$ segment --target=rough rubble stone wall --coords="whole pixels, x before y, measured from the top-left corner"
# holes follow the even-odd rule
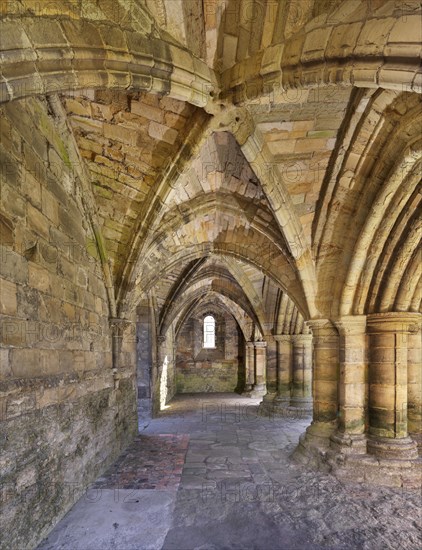
[[[186,321],[179,333],[177,340],[176,369],[176,389],[178,393],[215,392],[233,392],[244,388],[244,366],[241,341],[238,327],[233,317],[225,313],[213,313],[216,320],[216,349],[204,349],[202,345],[203,339],[202,325],[204,315],[192,317]]]
[[[0,160],[1,164],[0,197],[0,235],[1,239],[0,284],[1,290],[0,313],[1,360],[0,379],[0,481],[2,510],[0,548],[33,548],[84,492],[88,484],[110,464],[137,431],[134,374],[134,338],[125,338],[121,349],[119,381],[113,376],[108,304],[101,266],[96,254],[95,241],[84,213],[81,194],[64,144],[58,136],[46,102],[30,99],[5,106],[0,110]]]

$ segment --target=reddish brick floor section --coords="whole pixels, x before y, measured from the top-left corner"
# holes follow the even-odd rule
[[[136,489],[177,490],[180,482],[184,462],[189,442],[189,435],[155,434],[153,435],[140,435],[122,454],[116,463],[111,466],[102,477],[98,478],[92,487],[100,489]]]

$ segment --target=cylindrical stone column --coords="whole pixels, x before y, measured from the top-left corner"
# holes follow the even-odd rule
[[[421,344],[421,326],[419,325],[415,328],[415,332],[411,332],[408,337],[408,429],[410,437],[416,442],[418,446],[419,454],[422,454],[422,367]]]
[[[267,340],[266,357],[266,384],[267,388],[268,396],[273,398],[276,396],[277,388],[277,357],[276,342],[273,338],[269,337]]]
[[[290,401],[291,373],[292,367],[292,354],[291,335],[275,335],[274,337],[277,343],[277,395],[276,400],[279,404],[284,403],[288,405]]]
[[[367,354],[366,316],[345,316],[335,322],[340,335],[340,364],[339,387],[339,415],[337,431],[331,437],[333,447],[343,453],[366,454],[366,438],[365,434],[367,411],[367,370],[368,366]]]
[[[267,393],[266,384],[266,350],[267,342],[263,341],[257,341],[254,343],[255,349],[255,381],[253,389],[254,396],[262,396]]]
[[[382,458],[408,459],[417,457],[417,445],[408,435],[407,404],[408,394],[408,336],[410,329],[418,320],[418,314],[392,312],[368,315],[367,322],[369,337],[369,425],[368,452]]]
[[[291,395],[290,406],[304,410],[312,410],[312,334],[301,334],[292,336],[293,351]]]
[[[304,443],[312,446],[323,447],[329,446],[331,436],[337,426],[338,408],[338,385],[339,363],[339,336],[336,328],[328,319],[320,319],[307,322],[312,330],[313,340],[313,421],[306,431]]]
[[[245,344],[245,371],[246,369],[245,376],[245,392],[250,392],[252,389],[255,382],[255,356],[254,343],[248,340]]]

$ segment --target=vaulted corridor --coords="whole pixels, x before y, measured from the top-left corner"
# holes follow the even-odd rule
[[[147,425],[141,424],[138,439],[107,472],[87,489],[86,493],[40,546],[38,550],[106,550],[110,549],[139,550],[165,549],[170,550],[206,549],[211,550],[335,550],[355,548],[370,550],[416,549],[420,547],[421,540],[418,528],[420,495],[418,490],[370,488],[358,483],[344,484],[328,473],[316,473],[297,463],[290,456],[310,418],[290,416],[275,418],[258,414],[258,401],[233,394],[198,394],[177,396],[161,414]]]
[[[422,163],[422,4],[411,0],[0,0],[0,550],[34,550],[63,519],[44,547],[74,550],[149,548],[214,550],[256,548],[307,549],[418,548],[416,495],[422,484],[422,196],[420,189]]]

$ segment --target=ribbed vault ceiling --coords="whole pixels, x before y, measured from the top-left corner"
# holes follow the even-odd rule
[[[420,97],[420,4],[409,0],[399,11],[396,1],[357,1],[193,0],[84,0],[34,7],[34,1],[13,2],[2,24],[1,99],[5,101],[35,96],[30,105],[38,105],[40,133],[44,132],[43,116],[53,117],[66,148],[62,158],[72,164],[83,188],[85,201],[110,287],[111,310],[125,316],[146,296],[153,297],[161,332],[180,325],[188,312],[214,299],[236,318],[244,334],[258,330],[264,335],[302,332],[306,319],[384,311],[420,311],[420,227],[421,110]],[[407,23],[403,28],[403,8]]]

